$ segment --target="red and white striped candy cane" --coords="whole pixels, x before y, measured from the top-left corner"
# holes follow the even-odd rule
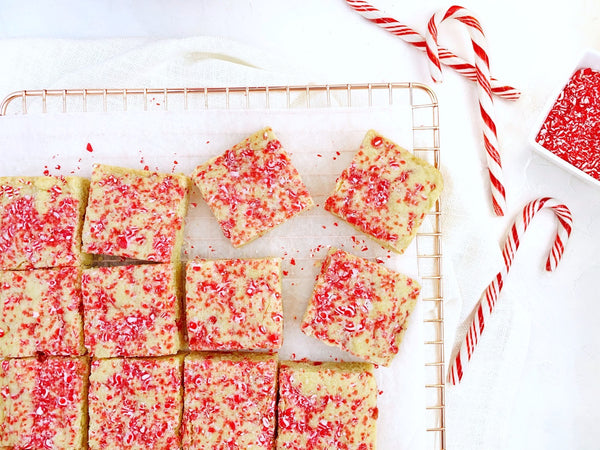
[[[550,208],[555,214],[558,220],[557,232],[545,266],[547,271],[553,271],[556,267],[563,254],[565,245],[571,233],[572,227],[572,214],[566,205],[558,203],[554,198],[544,197],[528,203],[521,214],[515,220],[505,242],[502,253],[505,265],[488,286],[481,297],[473,312],[473,318],[468,331],[459,351],[454,360],[449,372],[449,381],[453,384],[457,384],[461,381],[465,368],[472,355],[495,304],[520,243],[521,238],[535,214],[543,208]]]
[[[494,106],[490,83],[489,61],[487,53],[487,43],[480,24],[476,18],[465,8],[458,6],[452,6],[446,11],[440,11],[431,18],[428,24],[428,33],[426,37],[427,53],[430,63],[430,69],[433,80],[437,82],[441,81],[441,68],[437,40],[439,24],[446,20],[456,20],[467,26],[475,56],[480,115],[482,124],[483,138],[487,159],[488,171],[491,187],[493,208],[496,215],[503,216],[506,206],[506,197],[495,120]]]
[[[379,10],[363,0],[346,0],[348,5],[354,10],[366,19],[395,35],[416,48],[424,52],[428,51],[425,38],[415,30],[399,22],[395,19],[385,15]],[[438,52],[439,60],[445,65],[451,68],[472,81],[477,81],[477,72],[475,66],[443,47],[439,47]],[[497,79],[490,77],[492,94],[510,100],[516,100],[520,98],[521,92],[517,89],[511,86],[500,83]]]

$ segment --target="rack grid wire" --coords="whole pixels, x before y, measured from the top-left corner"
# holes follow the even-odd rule
[[[224,109],[240,108],[244,109],[360,107],[392,106],[397,102],[409,101],[412,114],[413,152],[440,168],[439,110],[436,95],[428,86],[417,83],[387,83],[289,86],[170,88],[100,89],[53,89],[16,91],[7,96],[0,105],[0,116],[39,113],[62,112],[104,112],[138,110],[175,110],[182,111],[219,108]],[[429,227],[422,227],[416,237],[418,268],[422,284],[421,300],[425,303],[424,323],[426,414],[428,448],[442,450],[446,449],[444,328],[442,260],[441,200],[438,200],[428,216]]]

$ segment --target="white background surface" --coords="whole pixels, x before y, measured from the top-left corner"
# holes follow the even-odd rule
[[[452,347],[457,329],[501,264],[500,248],[510,221],[528,200],[547,195],[563,200],[573,211],[575,226],[562,262],[555,273],[543,273],[543,264],[556,223],[550,212],[539,212],[525,237],[495,311],[461,385],[447,388],[448,449],[596,449],[599,445],[600,310],[597,280],[600,273],[600,242],[596,225],[600,219],[600,190],[583,182],[534,154],[527,142],[530,129],[548,96],[564,81],[585,47],[600,49],[600,2],[595,0],[463,2],[480,20],[488,38],[491,70],[497,78],[520,87],[524,95],[518,102],[496,101],[497,122],[505,172],[509,211],[505,218],[492,217],[473,85],[445,69],[443,83],[434,87],[439,98],[442,145],[442,164],[446,182],[444,197],[447,339]],[[300,83],[404,81],[430,82],[424,55],[358,16],[340,0],[248,1],[101,1],[79,2],[73,0],[44,2],[0,1],[0,97],[18,89],[88,87],[143,87]],[[432,1],[411,2],[382,0],[372,3],[399,20],[422,32],[430,15],[451,3]],[[458,25],[448,24],[440,28],[440,43],[470,60],[466,34]],[[43,38],[30,42],[21,38]]]

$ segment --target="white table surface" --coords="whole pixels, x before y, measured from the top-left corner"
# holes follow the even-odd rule
[[[447,310],[452,324],[462,322],[489,281],[501,266],[500,248],[510,221],[528,200],[547,195],[563,200],[573,211],[575,226],[564,257],[556,273],[545,273],[542,268],[556,222],[550,213],[540,213],[527,233],[501,296],[500,303],[461,385],[447,388],[448,449],[589,449],[600,448],[600,387],[600,320],[600,306],[597,282],[600,271],[600,240],[595,228],[600,219],[600,191],[537,156],[527,142],[530,128],[541,108],[585,48],[600,48],[600,4],[597,0],[497,1],[462,2],[479,17],[488,38],[492,74],[521,88],[524,94],[518,102],[496,101],[497,122],[502,151],[508,195],[508,215],[499,219],[491,215],[474,86],[449,70],[444,70],[444,82],[434,87],[439,99],[442,146],[442,165],[446,179],[445,206],[445,257],[449,265]],[[242,1],[89,1],[0,1],[0,97],[14,90],[69,86],[70,74],[85,73],[89,61],[108,63],[119,55],[159,40],[214,36],[230,39],[249,49],[248,62],[257,54],[269,53],[269,66],[255,77],[266,82],[330,83],[408,81],[430,83],[425,56],[352,12],[342,0]],[[422,32],[430,15],[450,4],[428,0],[417,2],[378,0],[372,4]],[[466,34],[457,24],[442,25],[440,43],[471,60]],[[31,48],[103,49],[104,53],[71,59],[57,52],[46,57],[24,46],[22,38],[41,38]],[[162,87],[170,80],[152,73],[123,76],[126,81],[139,80]],[[242,84],[225,66],[217,84]],[[96,83],[120,80],[115,74],[101,73],[94,79]],[[447,341],[455,343],[455,326],[446,329]],[[56,43],[53,38],[97,40]],[[215,54],[200,53],[202,59],[220,58]],[[102,44],[111,39],[110,51]],[[184,82],[188,73],[182,69]]]

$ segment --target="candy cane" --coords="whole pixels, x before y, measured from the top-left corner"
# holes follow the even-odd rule
[[[553,271],[556,267],[563,254],[565,245],[570,235],[572,228],[572,216],[568,207],[549,197],[544,197],[528,203],[521,214],[515,220],[505,242],[502,253],[505,265],[488,286],[475,307],[471,324],[459,351],[454,360],[449,372],[449,381],[453,384],[458,384],[461,380],[465,369],[465,365],[470,360],[479,339],[493,309],[520,243],[521,238],[535,214],[543,208],[551,208],[558,220],[558,228],[545,267],[547,271]]]
[[[488,173],[490,180],[493,208],[496,215],[503,216],[506,204],[506,196],[503,181],[502,168],[496,129],[494,108],[490,82],[489,62],[487,54],[487,43],[480,24],[476,18],[464,8],[459,6],[452,6],[446,11],[440,11],[431,18],[428,24],[428,33],[426,37],[427,53],[429,58],[431,75],[434,81],[441,81],[441,68],[437,41],[438,27],[442,21],[453,19],[459,21],[467,26],[475,56],[475,66],[477,77],[480,116],[482,123],[483,139],[487,157]]]
[[[382,12],[366,2],[362,0],[346,0],[349,6],[366,19],[395,35],[411,45],[424,52],[428,51],[425,38],[415,30],[399,22],[393,18],[385,16]],[[444,48],[440,47],[438,50],[440,62],[451,68],[472,81],[477,81],[477,72],[475,66]],[[517,100],[520,96],[522,92],[511,86],[501,84],[496,78],[490,78],[491,85],[491,89],[494,95],[510,100]]]

